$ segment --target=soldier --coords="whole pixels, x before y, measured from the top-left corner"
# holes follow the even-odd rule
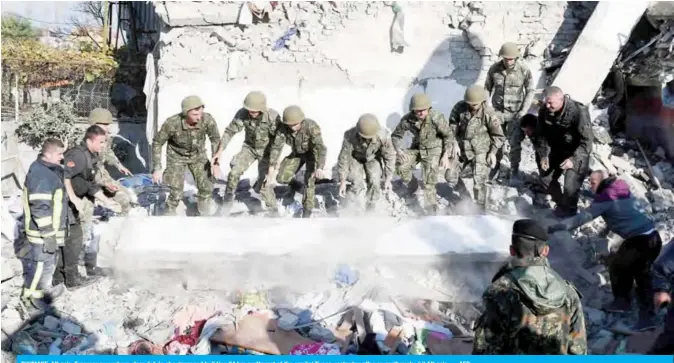
[[[57,296],[63,293],[63,284],[52,290],[52,278],[57,266],[56,253],[59,247],[64,245],[68,224],[68,197],[65,189],[63,177],[63,169],[60,163],[63,158],[64,146],[59,139],[47,139],[43,144],[38,159],[32,163],[27,174],[23,191],[25,236],[20,234],[17,256],[22,261],[24,282],[21,297],[22,302],[29,314],[39,310],[44,310],[48,305],[48,298]]]
[[[367,184],[366,198],[368,211],[374,208],[381,192],[382,164],[384,169],[385,191],[389,193],[392,189],[391,181],[393,176],[396,158],[396,153],[388,133],[382,129],[376,116],[372,114],[365,114],[360,117],[356,126],[345,132],[342,147],[338,159],[338,173],[340,177],[339,193],[342,198],[346,197],[346,184],[348,180],[354,183],[354,194],[359,194]]]
[[[437,211],[436,191],[437,173],[438,166],[446,169],[449,165],[449,151],[453,137],[448,122],[442,113],[432,108],[432,102],[426,94],[416,93],[411,99],[409,108],[410,112],[402,117],[400,122],[394,130],[391,136],[393,145],[396,151],[398,173],[403,181],[407,186],[409,194],[413,194],[418,188],[418,181],[412,173],[413,168],[421,162],[425,199],[424,207],[427,213],[432,214]],[[413,137],[412,144],[408,150],[402,150],[402,140],[406,132],[412,133]]]
[[[489,170],[495,166],[497,161],[496,154],[503,144],[505,139],[501,126],[501,116],[485,104],[486,93],[483,87],[478,85],[474,85],[466,89],[464,96],[464,101],[459,101],[452,110],[449,118],[449,122],[452,134],[457,136],[452,146],[452,157],[455,161],[451,168],[447,169],[445,177],[449,184],[453,186],[459,183],[465,188],[460,178],[466,168],[471,166],[474,185],[474,198],[479,207],[483,208],[486,201],[486,183],[488,179]]]
[[[270,147],[277,129],[281,121],[279,114],[273,109],[267,107],[265,94],[254,90],[245,97],[243,108],[239,110],[223,133],[216,153],[213,157],[212,166],[218,165],[220,156],[234,135],[242,131],[246,132],[244,142],[241,150],[232,160],[230,165],[231,169],[227,181],[224,200],[225,205],[229,205],[233,200],[235,191],[241,176],[250,166],[254,161],[258,161],[258,179],[254,188],[258,194],[263,181],[268,171]]]
[[[209,138],[213,154],[217,153],[220,137],[215,120],[210,114],[204,112],[204,104],[198,96],[188,96],[181,103],[182,112],[168,118],[153,141],[152,150],[152,159],[154,164],[153,179],[154,183],[162,183],[162,177],[171,190],[167,202],[167,214],[174,215],[177,207],[183,196],[185,168],[189,169],[195,181],[198,191],[197,197],[198,205],[198,211],[201,216],[208,215],[212,198],[213,188],[210,162],[207,156],[205,146],[206,137]],[[167,169],[162,173],[161,155],[163,145],[167,143]]]
[[[55,286],[64,281],[67,288],[76,288],[93,282],[92,277],[99,277],[105,274],[96,265],[96,252],[90,251],[84,257],[88,278],[86,279],[79,275],[78,266],[83,243],[83,232],[82,225],[83,214],[88,213],[84,208],[93,204],[93,202],[84,204],[84,199],[96,199],[108,208],[117,213],[121,213],[121,206],[116,202],[108,198],[104,193],[101,186],[95,182],[95,174],[98,167],[98,156],[105,146],[107,135],[106,131],[96,125],[91,125],[87,130],[82,144],[72,147],[65,153],[64,160],[65,164],[64,183],[70,201],[69,207],[73,217],[70,221],[69,232],[59,257],[57,269],[54,275]]]
[[[306,165],[304,180],[303,213],[303,219],[311,216],[315,201],[315,178],[323,178],[324,174],[323,170],[326,160],[326,148],[323,142],[320,126],[313,120],[306,117],[299,106],[291,105],[283,110],[282,126],[278,128],[272,145],[270,159],[270,166],[262,196],[268,207],[276,209],[276,199],[270,182],[273,178],[280,155],[284,144],[291,146],[291,152],[279,165],[276,181],[281,184],[288,184],[292,195],[300,189],[302,185],[294,179],[295,174],[300,170],[302,166]]]
[[[491,284],[483,294],[484,311],[476,322],[473,351],[474,355],[518,355],[522,354],[537,355],[561,354],[583,355],[587,354],[587,340],[580,294],[573,285],[561,278],[551,267],[547,258],[550,249],[547,244],[548,234],[535,220],[523,219],[514,222],[510,252],[512,257],[495,275]]]
[[[533,76],[530,70],[521,60],[517,44],[508,42],[501,47],[499,54],[502,60],[492,65],[488,72],[484,87],[491,96],[492,107],[501,114],[503,131],[509,143],[509,153],[511,177],[517,178],[519,174],[519,166],[521,158],[521,144],[525,136],[519,126],[519,121],[528,111],[532,104],[534,96]],[[498,167],[505,151],[501,149],[497,154],[497,167],[492,172],[492,176],[498,172]]]
[[[593,134],[589,113],[586,107],[572,99],[559,88],[554,86],[544,90],[545,106],[539,109],[535,145],[536,153],[540,160],[541,176],[541,183],[557,205],[555,213],[558,217],[565,218],[576,214],[580,190],[583,180],[587,176],[589,168],[589,158],[592,150]],[[564,187],[561,191],[558,179],[564,173]]]

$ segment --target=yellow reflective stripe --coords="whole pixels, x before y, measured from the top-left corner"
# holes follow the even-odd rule
[[[36,231],[28,229],[26,231],[26,235],[29,236],[35,237],[39,238],[42,237],[39,231]]]
[[[65,239],[62,237],[58,237],[56,238],[57,244],[58,245],[64,245],[65,243]]]
[[[54,223],[53,222],[52,217],[43,217],[41,218],[35,218],[35,221],[38,227],[45,227],[50,225]]]
[[[36,291],[38,287],[38,284],[42,274],[44,266],[44,262],[37,262],[37,265],[30,285],[29,290],[34,291]]]
[[[23,288],[22,294],[22,298],[31,298],[40,299],[44,297],[44,292],[41,290],[34,290]]]
[[[48,200],[46,201],[52,200],[52,195],[47,193],[35,193],[29,195],[29,201],[40,200]]]
[[[56,234],[57,238],[62,237],[60,238],[65,237],[65,231],[56,231]]]
[[[63,189],[59,189],[54,193],[53,200],[53,220],[52,224],[55,231],[59,230],[61,226],[60,226],[62,214],[63,198]]]
[[[31,230],[27,230],[26,233],[27,236],[38,238],[48,237],[57,236],[65,236],[64,232],[61,232],[53,231],[45,233],[41,233],[38,231]]]
[[[44,238],[45,237],[49,237],[56,236],[56,231],[52,231],[47,233],[43,233],[40,235]]]

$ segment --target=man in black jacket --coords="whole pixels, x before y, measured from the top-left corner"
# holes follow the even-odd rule
[[[64,145],[59,139],[47,139],[43,144],[37,160],[32,163],[26,176],[23,192],[24,206],[24,223],[25,229],[18,240],[16,254],[22,263],[24,280],[21,298],[22,304],[28,314],[47,308],[49,295],[55,297],[63,293],[63,286],[52,289],[52,276],[56,268],[56,252],[59,246],[63,246],[68,225],[68,199],[63,181],[63,169],[60,163],[63,158]]]
[[[648,354],[663,355],[670,355],[674,354],[674,307],[671,300],[674,289],[674,239],[672,239],[663,250],[661,254],[656,260],[651,269],[653,277],[654,300],[655,308],[660,308],[667,307],[667,313],[664,324],[664,330],[658,337],[654,343]]]
[[[589,113],[586,107],[573,100],[558,87],[550,87],[544,91],[544,106],[539,110],[536,134],[535,147],[537,155],[540,159],[541,182],[558,206],[554,213],[559,217],[568,217],[576,214],[580,189],[589,169],[589,158],[592,150],[593,134]],[[564,186],[562,191],[557,180],[564,174]]]

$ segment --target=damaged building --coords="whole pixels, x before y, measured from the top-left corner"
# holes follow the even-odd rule
[[[479,297],[500,264],[507,258],[513,219],[530,215],[549,225],[553,219],[550,198],[531,190],[538,172],[530,142],[524,142],[521,170],[528,175],[521,186],[492,185],[488,199],[492,216],[441,216],[417,220],[399,197],[388,200],[387,216],[364,220],[362,216],[302,220],[286,218],[263,222],[242,212],[238,219],[155,217],[142,208],[133,218],[101,218],[92,236],[101,246],[100,266],[116,268],[115,276],[53,303],[62,313],[26,323],[17,306],[22,276],[9,236],[22,209],[17,195],[3,203],[2,298],[3,351],[15,354],[243,354],[363,353],[352,342],[373,331],[375,353],[420,354],[470,354],[473,324],[483,308]],[[665,106],[660,92],[672,73],[672,17],[670,5],[644,5],[641,14],[629,3],[579,2],[134,2],[135,14],[157,27],[156,46],[148,57],[145,90],[148,108],[147,139],[151,140],[166,119],[180,111],[180,102],[186,95],[198,94],[223,131],[251,89],[265,92],[270,106],[281,111],[287,104],[298,104],[321,125],[328,151],[327,166],[335,165],[343,134],[365,112],[374,113],[391,129],[407,110],[411,95],[422,90],[432,97],[433,107],[447,115],[469,85],[483,82],[503,42],[515,41],[534,76],[537,92],[553,83],[589,107],[595,136],[591,167],[604,169],[626,181],[652,217],[664,242],[674,238],[674,168],[671,162],[672,109]],[[637,314],[620,316],[599,310],[611,295],[604,258],[619,242],[598,219],[575,232],[554,234],[550,260],[553,266],[582,292],[591,354],[642,353],[648,348],[638,342],[653,336],[625,333]],[[319,204],[327,210],[337,191],[335,182],[317,187]],[[221,158],[229,161],[242,144],[244,135],[236,135]],[[439,187],[438,200],[446,208],[454,194]],[[243,179],[237,199],[243,199],[253,181]],[[413,339],[418,331],[436,332],[424,341]],[[588,207],[591,199],[583,195],[580,208]],[[243,177],[255,178],[255,165]],[[225,162],[220,180],[230,171]]]

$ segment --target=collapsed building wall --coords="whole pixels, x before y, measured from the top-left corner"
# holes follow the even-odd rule
[[[240,3],[165,3],[155,7],[166,23],[158,50],[157,128],[168,117],[178,112],[181,99],[190,94],[197,94],[204,99],[207,111],[215,117],[222,132],[248,92],[256,88],[267,94],[269,106],[280,111],[290,103],[300,104],[307,116],[316,120],[321,125],[328,150],[328,167],[335,165],[343,132],[354,125],[359,115],[368,112],[376,114],[384,125],[393,129],[406,109],[413,92],[425,91],[434,99],[434,107],[447,114],[462,96],[466,86],[483,81],[489,66],[498,59],[497,54],[502,42],[514,41],[524,50],[537,82],[541,79],[540,61],[546,47],[565,48],[575,41],[594,5],[587,2],[436,2],[396,3],[404,15],[403,48],[391,50],[390,38],[395,15],[390,2],[281,2],[273,9],[268,6],[266,15],[270,21],[243,26],[232,24],[240,19]],[[229,160],[238,150],[244,137],[238,134],[224,153],[224,159]],[[299,25],[296,35],[288,35],[284,47],[273,51],[274,43],[291,29],[293,23]],[[256,169],[253,165],[245,175],[253,177]],[[223,165],[223,174],[228,174],[229,165]]]

